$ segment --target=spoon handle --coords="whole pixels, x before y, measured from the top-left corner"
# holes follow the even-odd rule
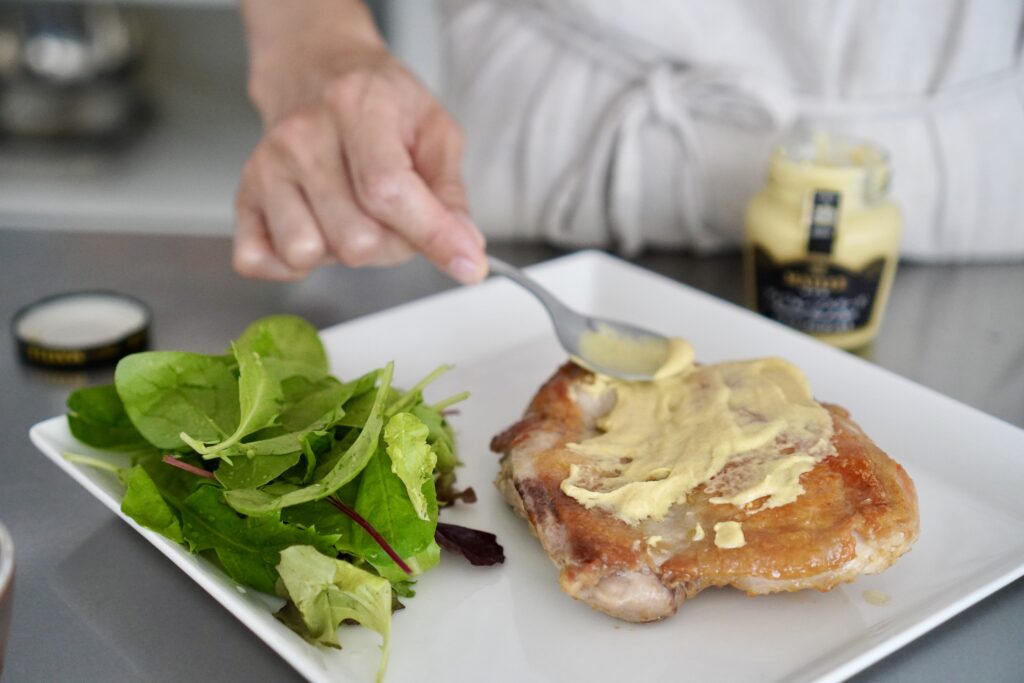
[[[505,277],[513,281],[529,291],[544,305],[557,328],[559,319],[567,320],[578,315],[554,296],[545,288],[518,268],[493,256],[488,255],[489,268],[494,273]]]

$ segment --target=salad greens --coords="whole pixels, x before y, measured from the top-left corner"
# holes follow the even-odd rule
[[[442,411],[467,395],[460,394],[431,405],[423,400],[423,389],[448,366],[443,366],[406,392],[392,387],[392,363],[345,383],[330,375],[326,354],[315,329],[297,316],[272,316],[252,323],[222,356],[169,351],[138,353],[123,359],[116,368],[113,385],[78,390],[68,397],[68,423],[74,437],[91,447],[130,454],[133,465],[115,471],[125,487],[121,510],[136,522],[215,561],[234,581],[288,600],[277,617],[310,642],[338,647],[337,628],[343,620],[354,620],[380,633],[384,640],[379,679],[386,665],[391,612],[398,595],[411,597],[414,578],[439,562],[441,546],[493,564],[504,559],[493,536],[438,531],[438,509],[459,499],[473,501],[472,491],[456,492],[453,487],[456,459],[452,431]],[[85,456],[69,456],[77,462],[111,469],[110,465]]]

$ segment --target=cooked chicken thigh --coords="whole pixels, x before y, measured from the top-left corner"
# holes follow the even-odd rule
[[[561,586],[568,594],[609,615],[640,623],[671,616],[682,602],[710,586],[733,586],[753,595],[813,588],[826,591],[863,573],[882,572],[911,547],[918,534],[918,512],[915,488],[907,473],[872,442],[839,406],[825,405],[833,424],[831,440],[835,451],[799,477],[804,492],[792,502],[774,508],[713,503],[713,492],[700,485],[662,517],[628,524],[600,507],[586,507],[562,491],[572,465],[585,466],[585,456],[570,446],[598,433],[598,420],[612,409],[616,397],[575,390],[593,376],[573,364],[564,365],[539,391],[521,420],[492,440],[491,449],[503,455],[497,485],[511,506],[526,519],[560,572]],[[726,532],[733,521],[741,524],[742,544],[716,541],[716,528]]]

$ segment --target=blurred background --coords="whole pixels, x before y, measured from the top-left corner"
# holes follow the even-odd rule
[[[18,2],[0,1],[0,228],[16,228],[213,235],[231,234],[232,202],[240,168],[259,137],[261,125],[246,96],[246,47],[236,0],[129,0],[118,2],[29,0]],[[436,92],[442,88],[438,0],[377,0],[369,2],[391,47]]]

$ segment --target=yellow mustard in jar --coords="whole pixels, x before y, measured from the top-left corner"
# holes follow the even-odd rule
[[[888,195],[890,172],[887,154],[878,146],[850,138],[820,134],[787,142],[775,150],[765,187],[751,200],[746,214],[745,266],[748,296],[751,306],[766,316],[842,348],[856,349],[870,342],[878,333],[897,264],[901,229],[901,214]]]

